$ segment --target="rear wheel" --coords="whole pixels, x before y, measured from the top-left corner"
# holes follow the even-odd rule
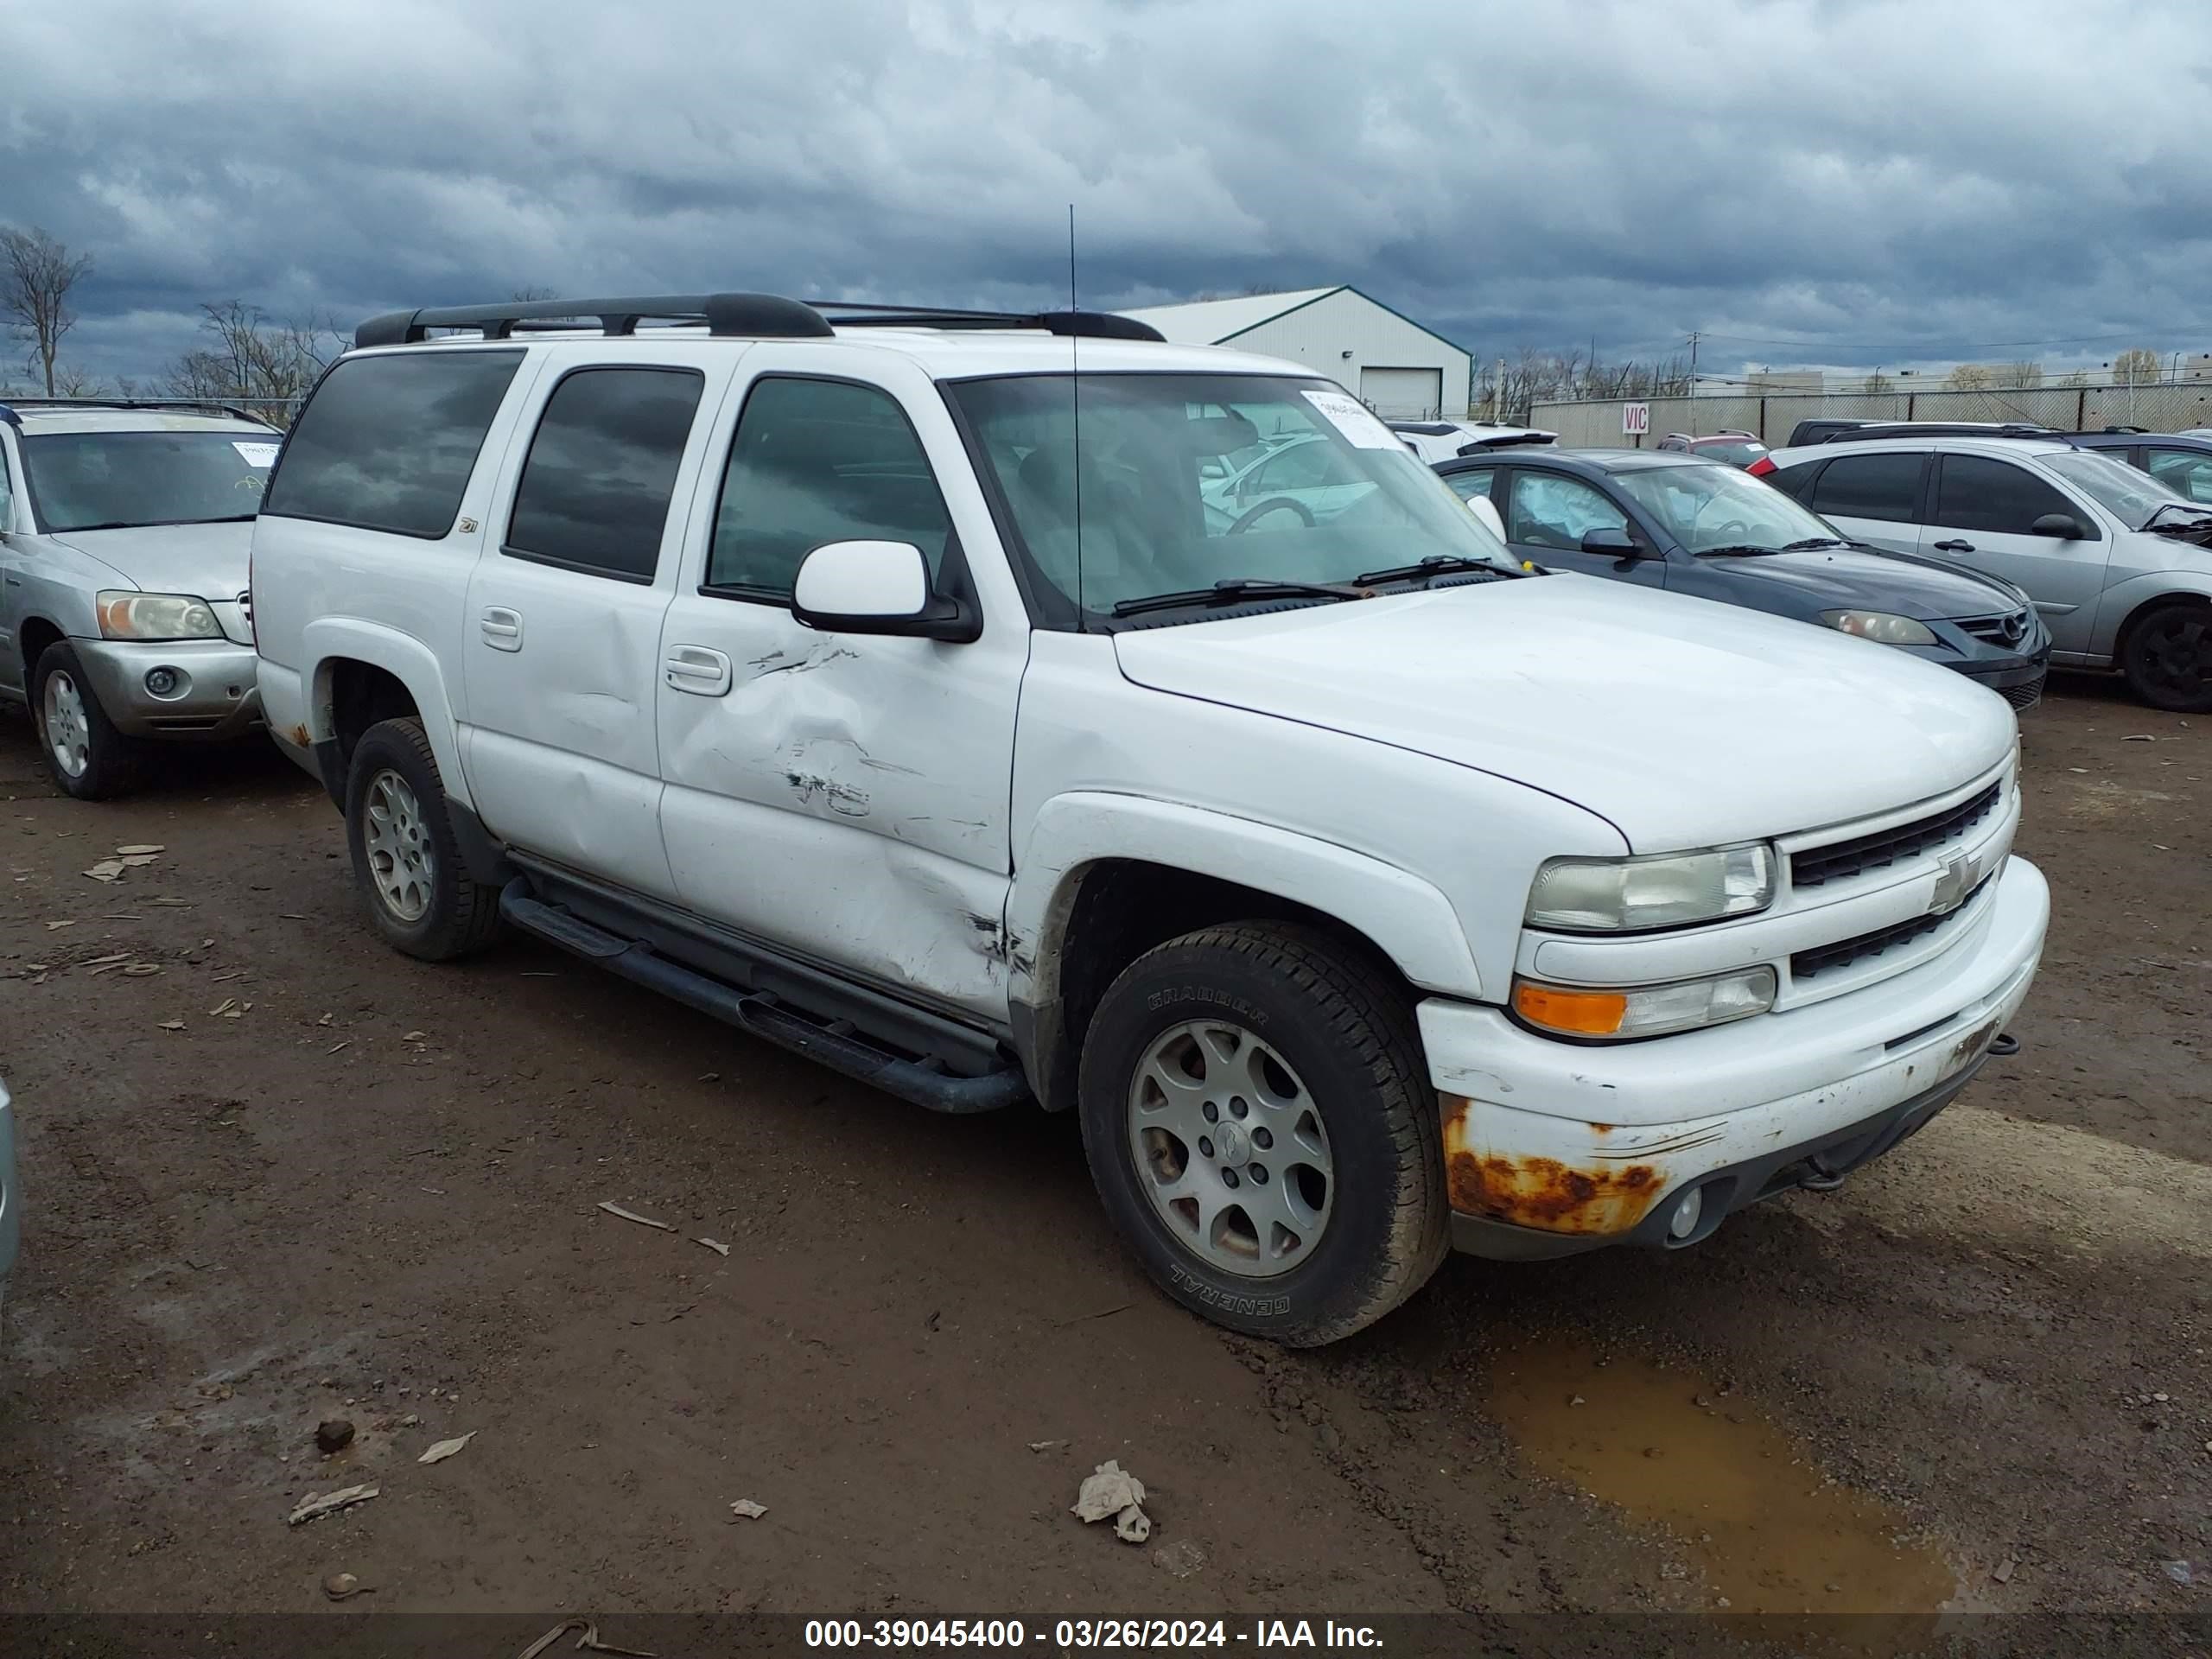
[[[1086,1151],[1103,1204],[1154,1280],[1185,1306],[1227,1327],[1300,1346],[1340,1338],[1382,1316],[1423,1284],[1446,1253],[1447,1215],[1437,1107],[1404,1000],[1382,976],[1325,933],[1302,927],[1246,923],[1193,932],[1147,952],[1114,982],[1094,1017],[1082,1053],[1080,1107]]]
[[[2139,699],[2158,709],[2188,713],[2212,712],[2212,607],[2183,601],[2160,605],[2145,614],[2130,631],[2120,664],[2130,689]]]
[[[37,659],[31,688],[33,713],[47,766],[60,787],[76,798],[99,801],[125,791],[137,781],[143,754],[141,744],[116,729],[93,691],[73,648],[63,640],[48,645]]]
[[[454,834],[437,764],[419,718],[384,721],[365,732],[355,746],[349,766],[346,818],[356,879],[377,929],[395,949],[425,960],[444,960],[468,954],[489,944],[499,930],[498,890],[470,878]]]

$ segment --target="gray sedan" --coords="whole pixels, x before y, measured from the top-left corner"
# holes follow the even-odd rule
[[[251,731],[259,722],[256,656],[245,592],[252,522],[283,435],[254,418],[213,406],[149,406],[22,401],[0,404],[0,701],[28,703],[56,783],[79,798],[100,799],[126,788],[148,742],[223,740]]]

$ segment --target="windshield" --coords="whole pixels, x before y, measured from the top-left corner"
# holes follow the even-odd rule
[[[1344,583],[1358,574],[1443,555],[1515,568],[1507,552],[1452,492],[1350,394],[1324,382],[1282,378],[1192,374],[1084,374],[1076,409],[1066,374],[958,381],[947,385],[992,469],[1019,533],[1020,552],[1049,594],[1065,603],[1058,626],[1109,613],[1117,602],[1235,581]],[[1079,425],[1081,468],[1071,467]]]
[[[2061,479],[2080,488],[2132,528],[2141,529],[2162,507],[2183,506],[2203,512],[2162,482],[2109,455],[2088,451],[2076,450],[2039,457],[2045,466]]]
[[[280,442],[278,434],[256,435],[242,431],[60,433],[24,436],[22,446],[32,504],[41,529],[49,532],[220,521],[255,516]]]
[[[1711,464],[1625,468],[1612,474],[1617,486],[1663,525],[1688,552],[1696,555],[1723,548],[1753,547],[1773,550],[1812,539],[1840,539],[1830,526],[1788,496],[1731,466]]]
[[[1745,467],[1769,452],[1765,445],[1753,439],[1723,443],[1700,442],[1695,446],[1695,453],[1700,458],[1720,461],[1738,467]]]

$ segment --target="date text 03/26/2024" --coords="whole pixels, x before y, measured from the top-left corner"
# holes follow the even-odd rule
[[[1064,1650],[1169,1649],[1242,1646],[1255,1649],[1374,1649],[1382,1646],[1372,1627],[1327,1619],[1259,1619],[1244,1627],[1231,1627],[1224,1619],[1064,1618],[1032,1626],[1019,1619],[971,1619],[807,1620],[804,1638],[808,1648],[920,1649],[1046,1647]]]

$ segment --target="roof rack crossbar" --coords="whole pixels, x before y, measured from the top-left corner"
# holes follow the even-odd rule
[[[419,343],[437,330],[474,331],[491,341],[594,320],[607,337],[633,336],[643,321],[705,325],[712,335],[753,338],[824,338],[833,334],[830,315],[845,326],[1042,329],[1055,334],[1158,341],[1164,338],[1147,324],[1113,314],[1079,310],[1019,313],[834,301],[807,302],[761,293],[714,294],[578,300],[524,301],[487,305],[422,308],[380,315],[363,321],[355,330],[355,348]]]
[[[20,410],[116,410],[179,412],[222,416],[248,421],[276,431],[279,429],[265,417],[234,403],[214,399],[160,398],[77,397],[10,395],[0,399],[0,408],[10,415]],[[268,401],[292,402],[289,398],[272,398]]]

